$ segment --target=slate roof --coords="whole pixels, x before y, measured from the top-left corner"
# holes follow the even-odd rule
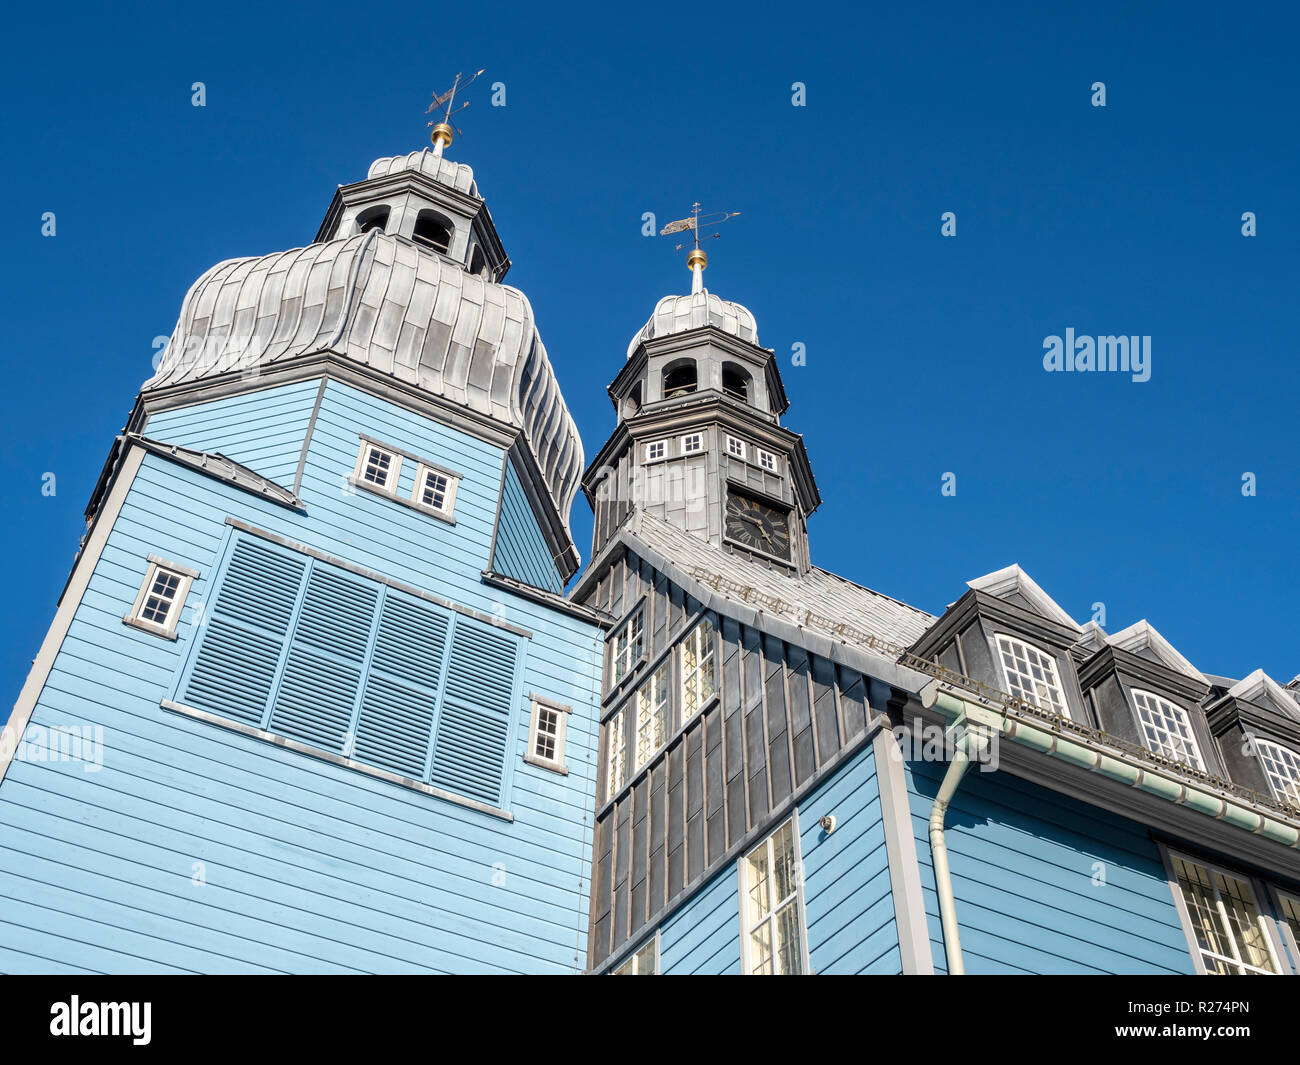
[[[144,390],[276,366],[300,356],[330,351],[515,428],[524,429],[556,508],[566,524],[584,462],[581,442],[535,325],[532,308],[522,291],[469,274],[458,264],[402,238],[373,229],[368,232],[269,255],[225,261],[211,268],[192,285],[155,376],[144,384]]]
[[[832,642],[865,645],[880,653],[893,650],[893,657],[915,642],[936,620],[935,616],[814,566],[802,577],[769,568],[755,560],[719,549],[655,517],[638,511],[624,530],[625,542],[636,550],[659,557],[646,559],[712,590],[721,599],[737,608],[735,616],[756,612],[765,620],[777,620],[800,631],[817,635]]]

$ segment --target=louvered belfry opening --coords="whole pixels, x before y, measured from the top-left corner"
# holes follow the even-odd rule
[[[505,631],[321,561],[241,534],[236,538],[180,690],[180,700],[189,706],[493,806],[501,803],[519,652],[517,638]]]

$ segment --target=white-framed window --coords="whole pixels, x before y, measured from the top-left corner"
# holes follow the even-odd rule
[[[565,764],[565,749],[567,734],[567,721],[573,707],[533,694],[531,698],[530,732],[525,761],[546,769],[567,774],[568,770]]]
[[[412,496],[412,503],[418,507],[446,518],[452,517],[459,481],[459,477],[449,471],[421,462],[417,467]]]
[[[681,438],[682,452],[685,455],[701,452],[704,450],[704,436],[702,432],[698,432],[685,435]]]
[[[1273,742],[1255,737],[1253,741],[1261,763],[1276,798],[1300,807],[1300,755],[1288,748]]]
[[[363,439],[360,447],[354,476],[356,481],[369,488],[391,494],[396,491],[402,460],[402,456],[373,442]]]
[[[622,787],[626,778],[626,752],[625,711],[620,710],[617,714],[610,718],[606,725],[607,737],[607,777],[606,800],[611,799]]]
[[[1260,913],[1250,881],[1224,870],[1176,855],[1169,855],[1179,892],[1185,905],[1198,952],[1207,972],[1211,974],[1277,974],[1280,968],[1265,917]]]
[[[786,822],[740,861],[743,972],[750,975],[795,975],[806,970],[797,839],[792,819]]]
[[[1151,751],[1203,771],[1204,766],[1192,728],[1188,711],[1149,691],[1133,690],[1133,696],[1146,744]]]
[[[613,971],[612,975],[657,975],[659,971],[659,938],[657,933],[633,954],[621,965]]]
[[[666,457],[667,451],[667,440],[650,441],[646,446],[645,451],[645,457],[647,462],[651,462],[660,460]]]
[[[726,435],[726,451],[729,456],[744,460],[746,456],[746,445],[744,441],[731,435]]]
[[[636,764],[638,768],[646,764],[651,755],[663,745],[667,737],[670,684],[670,661],[666,661],[636,693],[636,727],[635,746]]]
[[[620,683],[642,659],[644,652],[644,611],[639,607],[613,637],[611,649],[611,687]]]
[[[1000,634],[997,639],[1000,656],[1009,694],[1033,704],[1044,710],[1068,717],[1065,699],[1054,658],[1049,654],[1016,638]]]
[[[1300,897],[1275,889],[1274,893],[1276,897],[1278,915],[1290,941],[1289,948],[1291,952],[1291,956],[1296,962],[1297,969],[1300,969]]]
[[[706,618],[699,623],[684,640],[681,647],[682,722],[688,721],[712,698],[716,691],[715,674],[715,631],[710,621]]]
[[[761,468],[775,473],[777,469],[777,458],[772,452],[759,448],[755,448],[755,452],[757,463]]]
[[[124,622],[168,639],[175,639],[175,634],[191,584],[198,572],[149,554],[145,574],[130,612],[123,618]]]

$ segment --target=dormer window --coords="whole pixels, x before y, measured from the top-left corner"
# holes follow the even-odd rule
[[[1146,744],[1151,751],[1201,771],[1205,768],[1192,730],[1188,711],[1151,692],[1134,690],[1133,697]]]
[[[1067,709],[1054,658],[1045,652],[1020,640],[1000,634],[997,639],[1000,656],[1009,694],[1049,712],[1068,717]]]
[[[722,386],[724,393],[742,402],[749,402],[750,375],[742,368],[733,364],[724,364],[722,371]]]
[[[678,398],[695,392],[698,386],[697,369],[694,361],[686,360],[681,362],[673,364],[666,368],[663,377],[663,399],[669,399]]]
[[[369,208],[359,214],[356,219],[357,233],[366,233],[373,229],[386,230],[390,214],[390,207],[386,205],[377,205]]]
[[[446,253],[450,246],[453,234],[450,224],[430,210],[423,210],[418,213],[412,237],[415,241],[441,253]]]
[[[1276,798],[1296,806],[1300,806],[1300,754],[1279,744],[1256,737],[1254,742],[1259,758]]]

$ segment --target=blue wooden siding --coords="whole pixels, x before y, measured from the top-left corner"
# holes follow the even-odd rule
[[[739,921],[738,871],[733,863],[687,900],[662,926],[660,933],[660,973],[667,975],[735,975],[741,972]]]
[[[812,971],[827,974],[880,973],[890,974],[902,972],[873,748],[869,744],[798,806],[808,945]],[[828,813],[837,817],[835,831],[828,836],[817,822]]]
[[[558,593],[563,590],[563,582],[513,464],[507,462],[503,495],[493,562],[494,571],[536,587]]]
[[[77,764],[14,760],[0,788],[0,972],[60,971],[346,972],[351,971],[559,972],[581,970],[586,952],[589,838],[600,664],[595,627],[483,584],[504,459],[499,449],[348,387],[330,384],[313,437],[302,487],[305,515],[278,506],[152,455],[145,456],[28,726],[102,726],[106,753],[98,772]],[[231,532],[228,515],[521,626],[531,632],[512,725],[512,779],[502,804],[516,817],[513,823],[159,708],[194,640],[192,608],[210,596],[215,568]],[[464,476],[454,526],[345,484],[356,459],[361,431],[456,467]],[[123,624],[152,552],[199,570],[176,641],[167,641]],[[568,725],[567,777],[524,764],[530,691],[574,706]]]
[[[264,389],[228,399],[197,404],[154,414],[149,418],[143,431],[146,436],[168,443],[210,452],[218,452],[285,487],[293,485],[304,439],[319,388],[318,379]]]
[[[1002,773],[972,771],[967,776],[949,808],[947,837],[965,967],[968,973],[1189,973],[1195,971],[1157,848],[1142,825]],[[908,791],[936,972],[947,972],[928,839],[928,817],[946,762],[907,762]],[[1104,867],[1105,885],[1094,884],[1095,862]]]

